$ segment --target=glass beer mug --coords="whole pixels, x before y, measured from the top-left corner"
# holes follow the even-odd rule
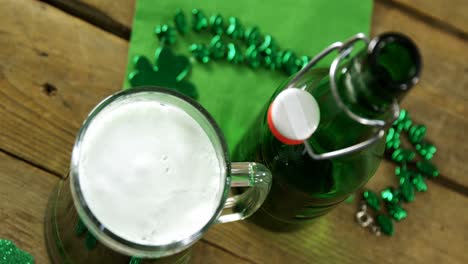
[[[69,176],[61,181],[50,198],[46,214],[45,229],[47,247],[53,263],[186,263],[190,258],[189,248],[214,224],[231,222],[244,219],[254,213],[265,200],[271,186],[271,173],[261,164],[250,162],[235,163],[230,161],[225,140],[217,124],[203,107],[189,98],[167,89],[144,87],[119,92],[107,98],[92,110],[80,129],[73,149]],[[247,191],[237,196],[229,197],[230,187],[249,187]]]

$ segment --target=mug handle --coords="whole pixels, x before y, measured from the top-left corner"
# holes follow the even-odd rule
[[[227,214],[223,214],[217,219],[216,223],[224,223],[236,221],[244,219],[250,216],[259,209],[265,200],[270,190],[272,181],[272,176],[269,170],[262,164],[251,162],[233,162],[231,165],[231,187],[251,187],[241,194],[230,197],[225,201],[224,209],[232,208],[233,213]]]

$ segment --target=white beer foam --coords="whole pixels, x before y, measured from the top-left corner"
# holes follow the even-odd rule
[[[120,237],[138,244],[153,245],[162,245],[187,238],[205,226],[216,211],[222,194],[222,171],[213,145],[201,126],[188,113],[173,105],[151,101],[134,101],[111,107],[101,112],[92,122],[83,138],[79,161],[79,178],[83,196],[91,211],[105,227]]]

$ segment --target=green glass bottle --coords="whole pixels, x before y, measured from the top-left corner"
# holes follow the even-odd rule
[[[387,33],[376,37],[369,42],[360,33],[351,41],[332,45],[330,49],[338,49],[341,63],[335,59],[334,76],[330,75],[330,68],[317,68],[305,66],[299,73],[288,80],[275,92],[254,124],[234,152],[235,158],[241,160],[255,160],[264,164],[270,169],[273,175],[273,184],[269,195],[259,212],[263,222],[276,222],[275,227],[290,223],[302,223],[325,214],[366,183],[375,172],[383,156],[384,150],[384,132],[398,113],[398,103],[418,80],[421,67],[421,59],[418,49],[410,39],[398,33]],[[294,142],[286,142],[278,137],[268,120],[270,107],[279,94],[290,88],[298,88],[311,94],[317,103],[320,113],[320,120],[314,133],[302,143]],[[346,56],[359,40],[365,40],[366,46],[354,56]]]

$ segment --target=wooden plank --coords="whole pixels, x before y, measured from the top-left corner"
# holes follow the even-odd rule
[[[20,248],[28,252],[34,256],[36,263],[50,263],[45,246],[44,233],[44,215],[48,199],[59,179],[57,177],[11,157],[0,151],[0,239],[8,239],[12,241]],[[194,246],[192,250],[192,263],[249,263],[247,260],[233,255],[229,252],[204,241],[199,241]]]
[[[234,263],[238,264],[249,263],[253,263],[245,258],[240,257],[235,255],[208,242],[201,240],[194,245],[192,251],[191,264],[212,264],[227,263],[225,264]]]
[[[48,198],[59,179],[52,175],[46,173],[23,162],[16,160],[0,151],[0,238],[12,240],[18,247],[30,253],[34,256],[36,263],[49,263],[46,251],[44,236],[44,216]]]
[[[76,132],[88,112],[101,100],[110,94],[121,89],[126,65],[127,42],[111,34],[105,32],[79,19],[70,16],[46,4],[35,1],[18,0],[0,0],[0,19],[0,44],[1,48],[0,53],[0,148],[15,155],[42,166],[55,173],[62,174],[68,170],[69,159]]]
[[[464,176],[468,174],[468,165],[464,154],[468,152],[468,144],[463,144],[465,140],[465,131],[468,131],[468,109],[465,104],[468,100],[468,52],[468,43],[447,32],[432,27],[415,19],[409,15],[401,12],[394,8],[377,2],[374,11],[372,30],[373,34],[389,31],[399,31],[411,37],[419,47],[422,55],[424,65],[420,84],[415,87],[403,101],[403,107],[408,109],[414,121],[427,125],[428,129],[427,138],[434,142],[438,148],[434,161],[444,175],[454,181],[468,187],[468,178]]]
[[[317,220],[305,228],[297,231],[280,233],[261,228],[250,222],[240,222],[215,226],[208,233],[205,238],[237,253],[249,256],[254,262],[283,263],[293,260],[297,263],[449,263],[467,263],[468,259],[466,252],[466,237],[468,233],[468,212],[465,208],[468,198],[435,184],[428,182],[428,193],[418,193],[413,203],[404,205],[409,214],[407,219],[395,224],[396,234],[392,237],[376,237],[367,230],[359,227],[355,222],[356,204],[343,204],[329,214]],[[375,176],[368,185],[372,190],[380,190],[388,186],[396,184],[393,172],[394,168],[392,164],[384,162]]]
[[[425,0],[389,0],[389,1],[400,4],[404,7],[408,8],[424,15],[448,25],[465,34],[468,34],[468,4],[466,0],[452,0],[449,2],[441,0],[433,0],[429,1]]]

